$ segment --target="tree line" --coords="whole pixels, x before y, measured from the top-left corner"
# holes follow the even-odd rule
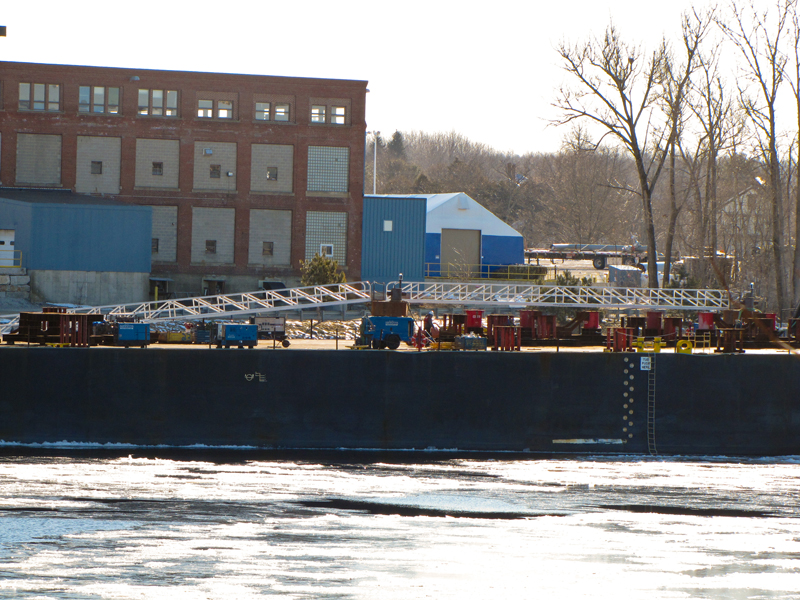
[[[557,57],[568,76],[553,97],[559,115],[552,123],[565,128],[560,151],[520,155],[496,150],[456,133],[395,132],[390,138],[369,137],[367,152],[371,159],[377,143],[377,194],[465,192],[524,235],[527,247],[544,247],[557,242],[628,244],[636,240],[648,247],[649,286],[658,287],[656,257],[665,259],[663,285],[668,285],[673,260],[685,256],[684,284],[693,287],[728,287],[735,296],[753,287],[769,309],[781,312],[800,302],[800,172],[800,25],[796,0],[770,0],[769,5],[753,1],[689,11],[680,22],[680,42],[674,46],[663,39],[652,49],[624,38],[612,22],[599,37],[558,44]],[[373,192],[372,160],[366,160],[365,193]]]

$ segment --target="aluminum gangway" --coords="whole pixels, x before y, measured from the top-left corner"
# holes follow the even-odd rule
[[[143,322],[153,323],[169,321],[182,321],[242,318],[257,314],[267,314],[279,312],[342,308],[365,303],[371,300],[372,286],[368,281],[276,290],[261,290],[252,292],[192,297],[135,303],[100,306],[65,307],[66,312],[81,314],[124,315]],[[17,316],[10,319],[8,323],[0,324],[0,333],[6,333],[15,329],[19,320]]]
[[[501,283],[415,282],[402,282],[403,298],[411,303],[439,305],[466,305],[520,308],[526,307],[545,308],[620,309],[633,309],[693,311],[717,311],[729,308],[730,298],[727,290],[701,289],[673,289],[621,288],[602,286],[565,286],[518,284],[506,282]]]
[[[410,303],[447,307],[464,306],[517,309],[527,307],[542,308],[631,309],[702,311],[718,311],[729,307],[728,293],[723,290],[697,290],[538,285],[507,283],[441,282],[403,282],[383,284],[360,282],[250,292],[93,307],[68,307],[67,312],[131,316],[143,322],[186,321],[205,319],[235,319],[257,314],[329,309],[340,307],[344,309],[371,301],[375,292],[383,299],[386,289],[401,287],[404,300]],[[18,318],[10,317],[9,323],[0,324],[0,333],[7,333],[17,326]]]

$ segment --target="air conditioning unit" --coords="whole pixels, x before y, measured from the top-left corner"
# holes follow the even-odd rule
[[[204,148],[203,151],[203,155],[213,155],[213,149],[211,148]]]

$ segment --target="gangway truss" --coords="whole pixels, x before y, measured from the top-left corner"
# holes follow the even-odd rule
[[[339,307],[345,309],[372,301],[375,292],[401,287],[403,300],[418,305],[522,308],[640,309],[694,311],[716,311],[729,308],[728,295],[724,290],[700,290],[538,285],[507,283],[434,282],[392,282],[385,285],[362,281],[358,282],[249,292],[92,307],[65,307],[68,313],[95,313],[109,316],[124,315],[145,322],[183,321],[244,318],[252,315],[296,311],[333,309]],[[9,321],[0,325],[0,334],[12,331],[18,323],[18,316],[7,315]]]

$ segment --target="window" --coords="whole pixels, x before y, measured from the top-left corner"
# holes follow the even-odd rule
[[[19,110],[49,111],[60,111],[60,85],[56,84],[30,83],[19,83]]]
[[[274,250],[274,242],[269,241],[263,241],[262,244],[262,256],[273,256]]]
[[[276,167],[267,167],[266,174],[267,180],[272,181],[277,181],[278,179],[278,168]]]
[[[159,238],[152,238],[151,241],[151,253],[156,255],[159,251]]]
[[[311,123],[326,123],[326,106],[322,105],[312,105],[311,112]]]
[[[221,119],[233,119],[233,101],[220,100],[217,104],[217,117]]]
[[[145,89],[139,89],[138,102],[138,115],[167,116],[173,117],[178,116],[178,92],[169,90]]]
[[[274,120],[279,121],[288,122],[290,118],[290,105],[287,103],[276,103],[275,108]]]
[[[197,116],[201,118],[213,118],[213,101],[209,100],[198,100],[198,111]]]
[[[319,255],[324,258],[333,256],[333,244],[320,244],[320,250]]]
[[[164,97],[163,90],[152,90],[151,107],[151,114],[157,116],[162,116],[164,107]]]
[[[120,87],[86,86],[79,86],[79,112],[86,112],[114,114],[118,114],[120,105]]]
[[[221,176],[221,165],[210,165],[210,178],[215,178],[219,179]]]
[[[331,123],[338,125],[346,125],[346,107],[342,106],[333,106],[331,110]]]
[[[152,175],[157,176],[163,176],[163,162],[153,162],[152,165]]]
[[[205,252],[209,254],[216,254],[216,240],[206,240],[205,245]]]
[[[102,161],[91,161],[91,165],[90,170],[91,168],[91,174],[95,175],[99,175],[103,172],[102,168],[103,164]]]
[[[311,192],[320,192],[343,193],[348,192],[349,174],[349,147],[308,146],[308,167],[307,190]]]
[[[255,120],[270,120],[270,103],[260,102],[256,102],[255,107]]]
[[[220,100],[216,101],[207,99],[199,99],[197,113],[198,118],[214,118],[215,114],[217,119],[233,119],[234,115],[234,105],[232,100]],[[216,114],[215,111],[215,104],[216,106]]]

